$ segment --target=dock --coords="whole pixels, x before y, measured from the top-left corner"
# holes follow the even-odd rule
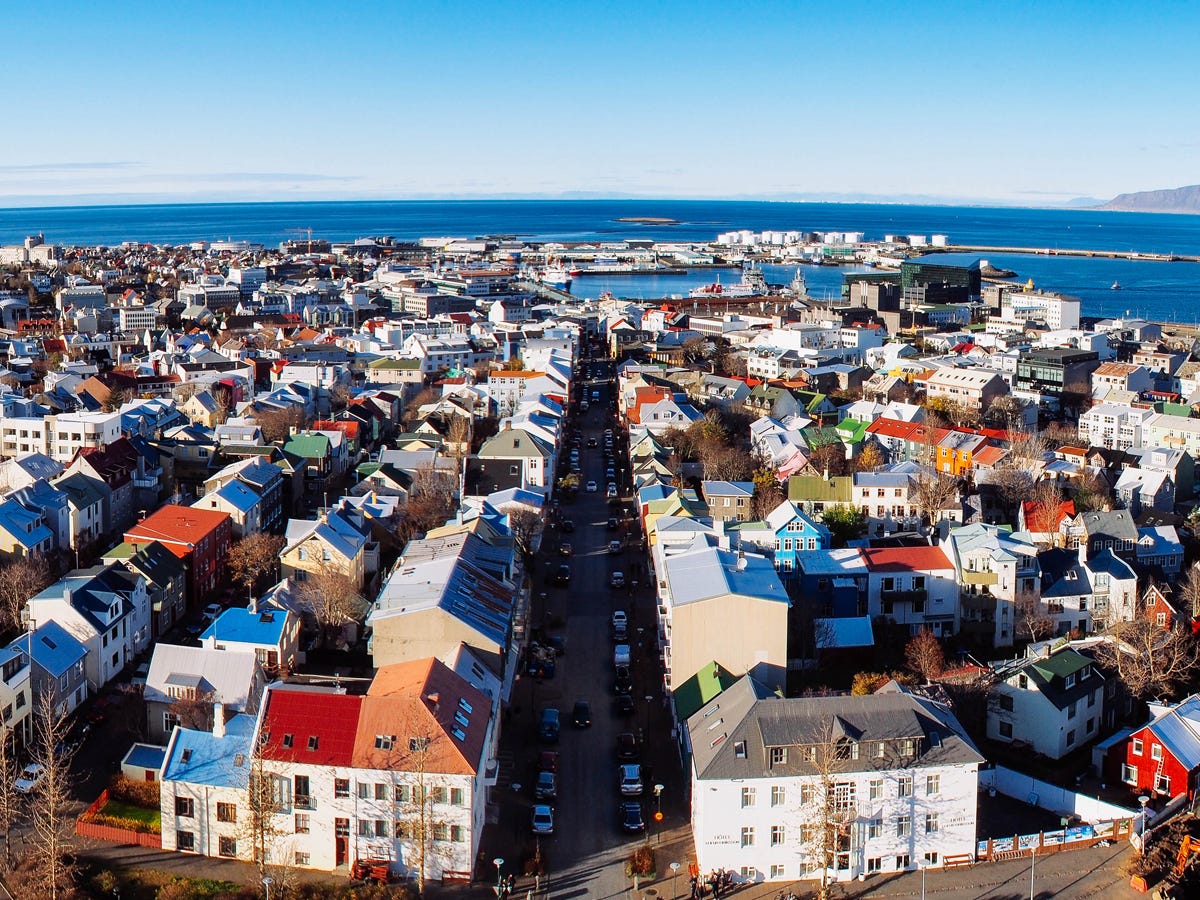
[[[1148,253],[1131,250],[1121,251],[1085,249],[1016,247],[968,245],[949,245],[945,247],[931,248],[925,247],[919,248],[925,254],[948,253],[1015,254],[1117,259],[1168,262],[1200,262],[1200,256],[1191,255]]]

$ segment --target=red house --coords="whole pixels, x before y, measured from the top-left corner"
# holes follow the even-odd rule
[[[1168,632],[1172,631],[1177,627],[1185,627],[1190,626],[1190,616],[1185,615],[1171,603],[1169,596],[1162,588],[1152,584],[1146,590],[1143,596],[1143,615],[1157,627],[1161,628]]]
[[[187,573],[188,602],[194,608],[210,601],[225,579],[225,566],[232,538],[232,522],[228,513],[192,507],[167,504],[128,530],[123,537],[126,542],[137,544],[159,542],[184,562]]]
[[[1132,732],[1125,741],[1120,777],[1133,791],[1170,798],[1185,793],[1191,798],[1200,776],[1200,695],[1192,695],[1174,706],[1151,705],[1151,712],[1155,717],[1147,724]]]

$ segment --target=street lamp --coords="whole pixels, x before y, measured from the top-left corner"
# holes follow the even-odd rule
[[[661,842],[661,823],[663,819],[663,815],[661,811],[661,795],[664,789],[664,785],[660,783],[656,783],[653,788],[656,801],[656,811],[654,817],[656,824],[656,832],[658,837],[658,841]]]
[[[502,867],[505,861],[502,857],[497,857],[492,860],[497,872],[497,882],[495,890],[498,898],[502,893]]]
[[[1146,795],[1140,795],[1137,799],[1141,808],[1140,814],[1141,822],[1141,833],[1139,847],[1139,856],[1144,856],[1144,852],[1146,840],[1146,807],[1150,798]]]
[[[1034,877],[1036,861],[1036,851],[1037,847],[1035,844],[1031,849],[1031,863],[1030,886],[1030,900],[1034,900]]]
[[[676,900],[676,879],[677,873],[681,866],[680,862],[671,862],[669,865],[672,875],[672,900]]]
[[[654,699],[654,696],[648,694],[644,696],[645,704],[646,702],[645,725],[643,743],[648,745],[649,737],[649,729],[650,705]]]
[[[926,895],[925,888],[925,883],[926,871],[928,864],[928,859],[920,861],[919,867],[921,872],[921,896],[922,900],[925,900]]]
[[[270,876],[264,876],[261,880],[265,890],[265,896],[266,900],[270,900],[270,887],[273,883],[274,879]]]

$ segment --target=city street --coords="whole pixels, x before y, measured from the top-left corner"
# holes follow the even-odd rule
[[[576,501],[559,505],[559,523],[547,526],[533,574],[533,622],[549,622],[548,632],[565,636],[566,654],[559,658],[555,676],[540,681],[523,675],[514,690],[511,719],[502,738],[501,820],[484,834],[485,870],[496,876],[490,860],[504,858],[503,873],[520,875],[521,862],[535,851],[528,818],[539,752],[548,748],[559,752],[559,780],[554,835],[541,841],[554,896],[608,897],[629,888],[623,864],[630,851],[646,837],[622,833],[619,821],[617,735],[627,731],[637,736],[645,790],[640,798],[651,841],[657,839],[655,784],[661,784],[662,829],[675,830],[686,824],[685,789],[664,703],[656,649],[652,596],[645,581],[645,557],[636,520],[625,520],[617,530],[609,530],[608,519],[632,508],[605,499],[604,428],[614,427],[616,465],[621,466],[625,444],[612,415],[612,363],[582,364],[604,366],[604,377],[584,381],[580,395],[589,399],[593,390],[601,391],[601,402],[578,417],[582,482],[596,481],[597,492],[579,491]],[[614,609],[628,612],[634,712],[622,717],[617,714],[611,620]],[[543,744],[538,741],[538,718],[546,707],[558,707],[563,727],[558,744]],[[592,726],[575,729],[570,720],[575,700],[591,702]],[[571,567],[570,585],[563,587],[552,582],[563,563]],[[614,589],[608,585],[613,570],[626,576],[627,588]],[[617,472],[623,498],[628,498],[627,467]],[[609,553],[611,540],[622,540],[628,545],[619,553]],[[558,553],[563,540],[573,545],[570,558]],[[560,520],[570,520],[575,530],[565,533]],[[595,437],[597,447],[586,446]]]

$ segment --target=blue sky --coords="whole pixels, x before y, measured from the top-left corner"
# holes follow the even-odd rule
[[[28,9],[21,37],[12,31],[2,60],[10,134],[0,161],[0,203],[6,205],[107,200],[232,200],[574,195],[686,197],[924,197],[989,199],[1036,205],[1200,182],[1200,117],[1196,113],[1200,60],[1194,49],[1200,4],[1043,3],[569,2],[245,2],[100,4],[68,1]]]

